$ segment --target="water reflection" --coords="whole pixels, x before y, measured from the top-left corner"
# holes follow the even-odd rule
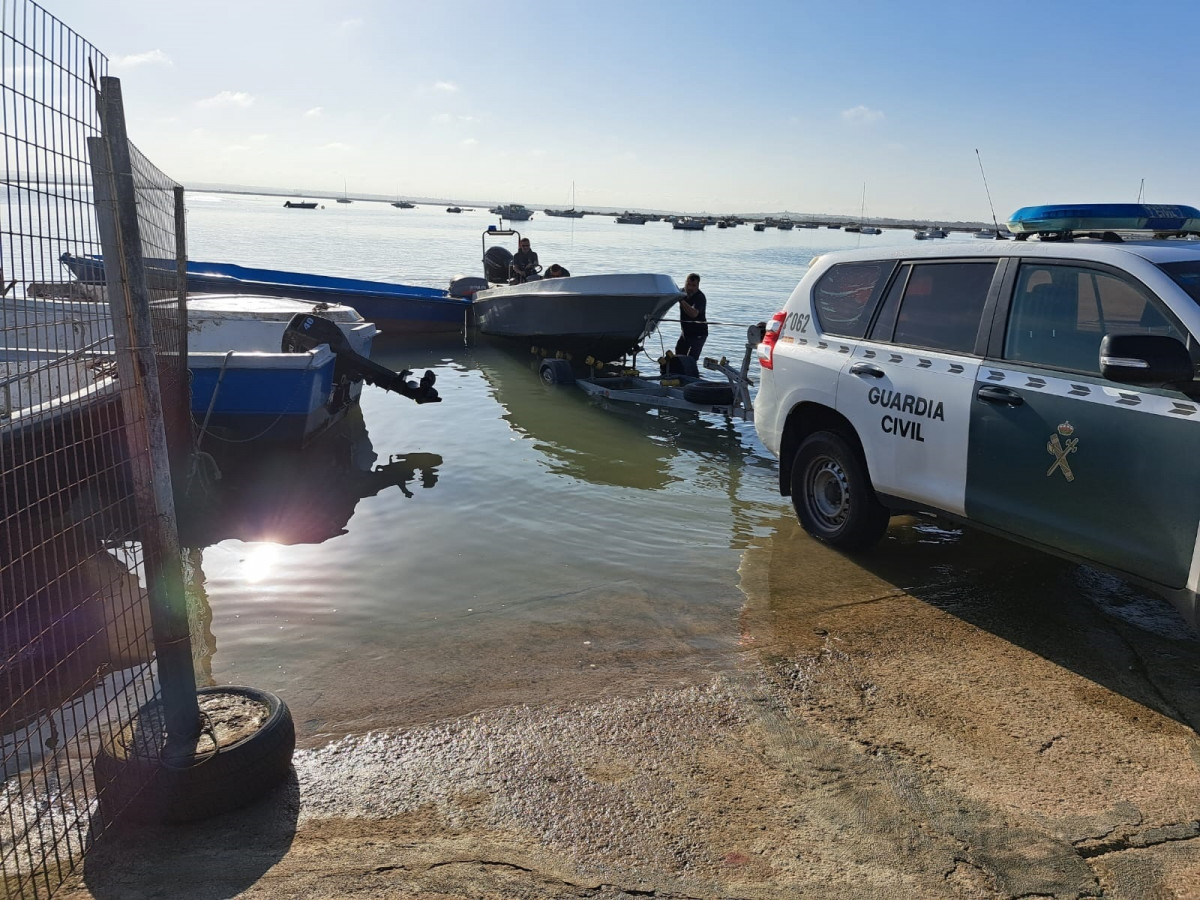
[[[359,501],[393,487],[412,499],[414,485],[426,490],[437,485],[441,455],[424,452],[391,455],[382,463],[372,445],[360,408],[355,408],[332,430],[304,450],[256,451],[223,459],[217,477],[192,478],[179,512],[181,541],[187,547],[202,548],[230,538],[281,545],[319,543],[344,533]]]
[[[746,452],[746,426],[718,416],[706,416],[693,412],[590,397],[577,387],[545,385],[539,377],[537,360],[494,347],[474,346],[465,361],[482,373],[511,428],[533,442],[549,472],[592,483],[654,491],[662,491],[681,481],[719,484],[733,493]],[[681,451],[689,456],[681,461]]]
[[[550,472],[601,485],[608,485],[660,491],[677,479],[671,474],[670,461],[678,450],[669,434],[644,427],[656,421],[644,414],[638,422],[626,417],[599,417],[585,394],[575,387],[546,385],[539,377],[536,357],[521,358],[496,347],[476,346],[467,360],[483,374],[497,403],[503,408],[503,418],[520,434],[531,439]]]
[[[875,647],[916,646],[952,633],[960,641],[974,634],[991,635],[1193,727],[1200,721],[1200,663],[1194,652],[1198,639],[1170,604],[1115,577],[974,530],[935,526],[925,519],[895,518],[884,540],[874,550],[850,558],[810,538],[792,516],[784,514],[744,552],[739,572],[746,600],[741,623],[742,642],[772,655],[819,654],[830,640],[855,644],[869,656]],[[967,647],[954,648],[967,659]]]

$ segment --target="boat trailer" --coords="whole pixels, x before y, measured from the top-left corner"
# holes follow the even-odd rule
[[[701,378],[694,358],[676,356],[670,352],[660,363],[661,375],[640,374],[634,369],[619,369],[588,359],[591,375],[576,377],[570,360],[565,358],[545,358],[539,364],[539,375],[548,384],[575,384],[594,398],[667,408],[719,414],[748,421],[753,421],[753,406],[750,390],[749,366],[753,353],[765,334],[765,322],[748,327],[745,351],[739,368],[733,368],[726,359],[704,358],[704,369],[721,372],[725,381]]]

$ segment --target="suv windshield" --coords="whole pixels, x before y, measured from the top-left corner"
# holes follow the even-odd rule
[[[1191,298],[1195,303],[1200,304],[1200,260],[1191,260],[1187,261],[1158,264],[1159,268],[1171,277]]]

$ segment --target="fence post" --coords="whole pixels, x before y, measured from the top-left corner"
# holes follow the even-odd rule
[[[118,376],[123,385],[134,386],[133,403],[122,403],[139,517],[166,737],[165,756],[193,754],[200,727],[195,678],[167,442],[150,313],[150,298],[143,259],[132,169],[119,79],[103,76],[97,103],[104,137],[87,139],[109,301],[117,345]]]

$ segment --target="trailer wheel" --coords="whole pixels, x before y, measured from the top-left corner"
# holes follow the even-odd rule
[[[575,378],[569,361],[562,359],[547,359],[542,362],[539,370],[542,380],[549,385],[565,385],[574,384]]]
[[[214,751],[199,751],[184,759],[167,761],[159,758],[152,735],[161,729],[162,705],[156,700],[144,706],[121,731],[103,740],[94,761],[94,773],[102,814],[108,822],[116,818],[143,823],[177,823],[202,819],[245,806],[265,795],[288,776],[295,745],[295,727],[287,705],[273,693],[246,687],[223,686],[198,689],[197,698],[202,713],[219,721],[215,726],[219,735],[223,723],[233,737]]]
[[[720,382],[701,380],[685,384],[683,388],[683,398],[689,402],[701,405],[731,405],[734,401],[734,393],[732,385],[727,382]]]

